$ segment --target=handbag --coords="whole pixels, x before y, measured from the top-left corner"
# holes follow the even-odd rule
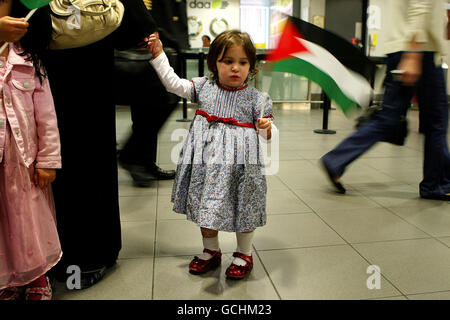
[[[52,29],[52,38],[50,42],[50,49],[65,49],[82,47],[103,39],[114,31],[120,26],[124,12],[124,5],[118,0],[52,0],[49,5],[51,10]]]
[[[391,132],[381,141],[390,143],[396,145],[402,146],[405,142],[405,140],[408,134],[408,122],[406,118],[406,114],[400,116],[400,120],[399,125],[393,128]],[[382,107],[377,105],[372,105],[367,108],[362,115],[357,118],[355,127],[358,128],[362,126],[365,123],[375,118],[376,114],[382,110]]]
[[[152,54],[145,50],[135,48],[124,51],[114,50],[115,61],[114,65],[115,75],[115,96],[117,105],[131,105],[135,101],[146,101],[149,94],[155,93],[160,98],[156,99],[163,105],[158,106],[162,108],[172,107],[178,103],[179,97],[172,93],[167,92],[158,75],[152,66],[147,62],[152,59]],[[165,45],[164,50],[168,58],[176,73],[180,74],[179,52]]]

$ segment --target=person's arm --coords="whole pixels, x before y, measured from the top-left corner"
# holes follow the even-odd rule
[[[396,69],[403,71],[401,78],[404,85],[411,86],[415,85],[419,79],[422,73],[422,64],[423,52],[420,50],[421,46],[415,41],[414,37],[410,42],[409,46],[409,50],[403,53],[399,64]]]
[[[153,58],[150,62],[153,67],[157,73],[160,79],[167,91],[175,94],[183,98],[191,99],[192,82],[186,79],[182,79],[175,73],[173,68],[170,65],[168,59],[163,50],[161,41],[160,41],[157,33],[151,34],[148,39],[148,50],[153,54]]]
[[[130,49],[139,45],[145,37],[154,32],[157,31],[157,24],[142,0],[127,0],[125,1],[121,1],[125,10],[120,26],[114,33],[114,48],[121,51]]]
[[[26,33],[28,29],[29,23],[23,18],[15,18],[8,16],[4,16],[0,18],[0,42],[15,42],[21,39]]]
[[[36,168],[51,169],[61,168],[60,141],[59,132],[57,124],[57,119],[52,96],[48,80],[48,78],[42,78],[42,85],[36,76],[35,80],[36,86],[33,95],[33,100],[35,108],[35,117],[38,139],[38,150],[36,158]]]
[[[42,78],[42,85],[36,76],[35,78],[36,88],[33,94],[33,100],[35,107],[35,116],[38,138],[38,150],[36,160],[34,176],[34,183],[41,188],[46,188],[56,179],[56,169],[61,167],[60,144],[59,132],[57,124],[57,119],[52,96],[50,89],[49,83],[47,78]]]

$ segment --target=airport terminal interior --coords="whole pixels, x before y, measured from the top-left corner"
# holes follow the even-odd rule
[[[334,135],[313,132],[323,128],[323,109],[320,102],[320,88],[306,79],[285,73],[270,73],[260,64],[261,71],[252,85],[271,96],[274,102],[274,121],[279,133],[270,145],[269,164],[273,170],[267,176],[267,224],[256,230],[253,243],[254,268],[245,280],[227,280],[225,273],[236,247],[235,233],[219,232],[220,247],[223,253],[221,266],[200,276],[188,273],[189,262],[203,250],[200,228],[183,215],[172,211],[171,197],[173,180],[153,181],[149,187],[139,187],[134,184],[129,172],[119,166],[119,192],[122,233],[122,247],[117,262],[96,285],[84,290],[68,290],[65,283],[55,282],[54,300],[110,300],[126,299],[149,300],[354,300],[450,300],[450,201],[421,199],[419,195],[419,184],[422,180],[424,137],[419,131],[419,111],[414,105],[408,113],[409,133],[403,147],[381,141],[349,166],[342,178],[347,194],[337,194],[319,164],[319,159],[355,130],[357,113],[346,117],[339,107],[332,105],[328,118],[328,129],[335,130]],[[196,28],[194,52],[201,53],[201,37],[211,22],[211,28],[236,24],[256,32],[259,49],[267,48],[269,27],[264,35],[260,26],[248,17],[265,14],[268,8],[250,6],[256,2],[279,3],[298,11],[297,17],[307,17],[318,26],[340,27],[348,22],[348,40],[357,45],[362,31],[361,17],[362,5],[373,5],[366,31],[368,35],[366,53],[374,57],[381,56],[384,30],[380,25],[386,0],[327,1],[323,0],[279,1],[228,0],[212,2],[230,4],[224,9],[237,14],[227,14],[228,21],[214,18],[205,7],[192,9],[195,3],[205,3],[209,1],[189,1],[188,16],[197,16],[188,21]],[[157,164],[163,169],[175,169],[181,140],[180,133],[189,129],[191,121],[194,117],[197,105],[187,104],[187,117],[183,117],[183,107],[180,102],[159,132]],[[119,151],[130,134],[132,122],[129,105],[116,105],[117,146]],[[376,100],[382,96],[383,65],[378,65],[374,83]],[[199,76],[197,61],[187,61],[186,79]],[[345,19],[353,11],[359,20]],[[349,2],[358,3],[359,7],[347,6]],[[261,18],[260,23],[269,23]]]
[[[329,111],[329,129],[336,130],[336,134],[318,134],[313,131],[322,127],[322,109],[309,109],[303,103],[276,103],[274,107],[275,123],[279,131],[279,169],[275,174],[267,176],[268,185],[267,202],[267,225],[256,230],[253,247],[254,267],[248,278],[239,281],[226,279],[225,273],[236,247],[236,240],[233,233],[218,233],[223,254],[222,266],[201,276],[189,274],[188,266],[193,256],[201,253],[202,245],[199,228],[184,216],[173,212],[170,200],[172,181],[156,181],[148,188],[135,187],[127,171],[119,167],[119,184],[122,233],[122,249],[117,262],[99,283],[85,290],[67,290],[64,283],[56,283],[54,299],[152,299],[156,300],[227,299],[271,300],[286,299],[450,299],[450,202],[420,199],[417,187],[422,178],[423,136],[418,131],[418,111],[412,109],[408,115],[410,131],[405,145],[400,147],[383,142],[379,143],[350,166],[343,179],[348,191],[345,195],[335,193],[318,164],[318,159],[354,130],[355,119],[346,117],[339,109]],[[171,152],[181,141],[170,139],[175,129],[188,129],[191,123],[176,121],[183,118],[180,104],[167,121],[159,133],[158,162],[163,169],[176,169],[171,159]],[[128,136],[131,125],[129,106],[117,106],[117,139],[119,148]],[[194,105],[188,107],[188,118],[192,119],[195,111]]]

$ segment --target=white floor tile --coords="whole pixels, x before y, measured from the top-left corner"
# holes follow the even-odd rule
[[[377,289],[377,283],[373,282],[375,286],[372,290],[368,288],[367,282],[372,283],[369,278],[373,273],[367,273],[368,263],[351,248],[347,245],[336,246],[298,249],[263,251],[258,252],[265,267],[282,299],[298,299],[302,300],[321,299],[365,299],[379,297],[396,296],[400,294],[393,286],[381,276],[379,289]]]
[[[152,298],[153,262],[153,258],[142,258],[138,259],[118,259],[116,265],[109,269],[102,280],[90,288],[82,290],[68,290],[65,283],[57,282],[54,294],[54,300],[148,300]]]
[[[344,242],[341,237],[327,225],[314,213],[305,213],[301,214],[272,215],[268,217],[267,225],[256,230],[254,241],[254,245],[257,250],[280,249],[305,247],[320,246],[343,244]]]
[[[402,293],[407,295],[411,294],[426,293],[450,290],[450,252],[449,248],[440,242],[434,239],[419,239],[415,240],[408,240],[385,242],[379,242],[363,244],[354,244],[355,249],[371,263],[380,267],[381,273],[399,289]]]
[[[322,127],[322,110],[300,110],[293,104],[274,104],[275,122],[279,130],[279,170],[273,175],[267,177],[267,225],[256,230],[253,245],[255,266],[249,277],[241,281],[226,280],[224,273],[236,248],[235,233],[219,232],[220,246],[224,254],[221,267],[204,275],[195,276],[188,273],[188,265],[193,256],[201,253],[203,246],[199,227],[181,215],[173,212],[170,200],[173,180],[152,182],[148,188],[140,188],[135,186],[128,172],[119,166],[118,172],[123,246],[116,264],[97,285],[85,290],[73,291],[65,289],[65,284],[57,283],[54,299],[168,299],[246,300],[287,299],[349,299],[394,300],[415,299],[450,300],[450,202],[421,199],[418,193],[423,161],[423,136],[417,132],[417,111],[409,112],[410,130],[405,146],[400,147],[380,142],[350,165],[342,179],[347,189],[346,195],[337,194],[318,165],[318,160],[354,131],[354,119],[345,117],[340,110],[331,110],[329,117],[329,128],[338,131],[333,135],[318,134],[313,131]],[[191,123],[175,121],[182,118],[182,110],[179,106],[171,115],[159,132],[157,162],[163,169],[176,169],[171,153],[180,141],[171,139],[176,129],[188,130]],[[117,106],[116,121],[118,150],[124,145],[131,131],[131,118],[128,106]],[[367,281],[371,275],[366,268],[372,264],[381,267],[381,288],[368,290]],[[195,108],[189,107],[188,118],[193,119]]]
[[[169,300],[192,300],[190,299],[205,300],[278,300],[279,298],[269,278],[263,268],[258,258],[254,254],[254,267],[248,277],[242,280],[230,280],[226,279],[225,272],[227,268],[231,263],[233,258],[230,253],[222,256],[222,266],[203,275],[193,275],[188,272],[188,266],[192,258],[191,256],[168,257],[156,257],[155,273],[154,299],[158,300],[162,299]]]
[[[429,238],[430,236],[411,224],[392,213],[386,209],[380,208],[367,208],[365,209],[357,209],[337,210],[324,212],[320,212],[319,216],[339,234],[350,243],[369,242],[406,239],[423,238]]]

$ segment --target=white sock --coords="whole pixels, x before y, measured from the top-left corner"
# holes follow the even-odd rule
[[[254,231],[246,233],[239,232],[236,232],[237,246],[237,247],[236,251],[245,254],[243,255],[251,256],[252,250],[252,240],[254,235]],[[233,261],[233,265],[234,264],[242,266],[246,265],[248,262],[238,257],[235,257]]]
[[[219,249],[219,240],[218,236],[211,238],[207,238],[203,237],[202,239],[204,248],[207,249],[214,251],[218,251]],[[212,258],[212,255],[206,252],[205,252],[197,256],[203,260],[208,260]]]

